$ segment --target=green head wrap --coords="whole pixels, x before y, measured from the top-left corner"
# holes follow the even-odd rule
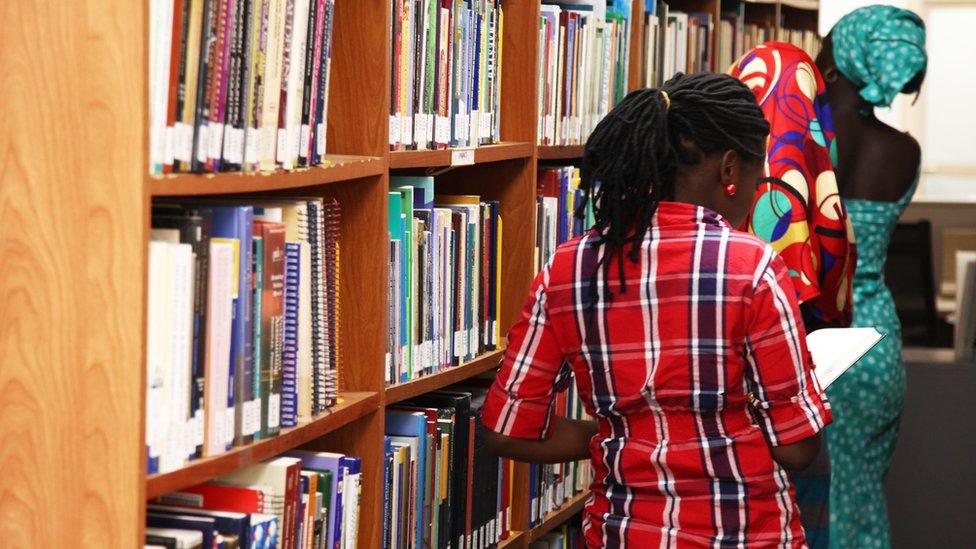
[[[875,5],[857,9],[844,16],[831,30],[834,60],[838,71],[860,88],[860,95],[867,101],[876,106],[887,107],[914,77],[926,70],[925,30],[923,21],[913,12],[891,6]]]

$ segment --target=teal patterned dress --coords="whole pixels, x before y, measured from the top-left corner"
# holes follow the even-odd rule
[[[906,389],[904,367],[901,356],[901,327],[890,292],[884,283],[884,267],[889,240],[898,220],[910,200],[918,181],[918,177],[903,197],[896,202],[844,199],[857,241],[857,262],[853,285],[853,327],[876,326],[886,337],[827,390],[835,421],[826,430],[832,461],[832,476],[830,490],[830,547],[838,549],[890,548],[889,529],[884,491],[884,482],[898,433],[898,426]]]

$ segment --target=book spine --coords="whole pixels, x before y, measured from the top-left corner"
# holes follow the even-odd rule
[[[297,368],[299,305],[300,256],[301,252],[299,243],[287,242],[285,248],[285,254],[286,262],[285,266],[284,325],[284,345],[282,351],[282,381],[281,426],[286,427],[294,427],[297,423]]]
[[[263,311],[264,279],[264,239],[255,235],[253,242],[254,253],[253,270],[253,317],[255,321],[253,325],[253,365],[255,374],[252,381],[252,390],[259,407],[260,420],[259,429],[254,438],[259,439],[268,437],[266,412],[267,400],[266,390],[267,386],[263,384],[264,378],[264,373],[269,366],[265,361],[265,356],[270,353],[264,347],[263,340],[267,339],[270,335],[266,330]]]
[[[230,52],[233,39],[234,0],[217,0],[219,4],[217,12],[218,16],[215,28],[217,37],[213,57],[214,63],[211,68],[212,78],[209,101],[208,135],[209,143],[206,153],[205,171],[216,172],[220,170],[223,147],[224,133],[224,123],[226,119],[226,110],[227,88],[230,71]]]
[[[306,203],[305,222],[311,254],[311,270],[312,282],[311,286],[312,332],[312,414],[318,414],[325,410],[325,376],[327,352],[327,330],[324,308],[325,291],[323,271],[324,253],[322,215],[321,202],[313,200]]]
[[[320,165],[326,154],[328,109],[329,105],[329,89],[330,85],[333,47],[333,36],[335,24],[335,0],[326,0],[326,12],[322,38],[323,42],[322,49],[322,56],[320,70],[320,90],[316,116],[314,145],[312,149],[312,165]]]
[[[244,121],[246,97],[248,87],[249,67],[247,63],[252,0],[235,0],[230,55],[230,64],[225,114],[226,121],[221,170],[226,171],[241,171],[243,163],[245,136],[244,131]]]
[[[329,363],[325,373],[325,396],[326,404],[329,408],[334,405],[338,395],[341,350],[340,323],[341,300],[339,282],[340,271],[339,266],[340,259],[339,248],[339,228],[341,212],[339,203],[334,199],[326,205],[324,223],[324,228],[326,251],[325,265],[327,310],[326,315],[326,323],[328,327],[328,333]]]
[[[321,59],[321,37],[324,20],[325,0],[310,0],[309,22],[307,32],[307,39],[301,122],[298,164],[304,167],[309,165],[312,127],[315,117],[315,105],[319,89],[318,80],[319,67]]]
[[[252,4],[251,12],[250,51],[248,62],[249,68],[248,72],[249,76],[247,83],[248,90],[245,117],[245,143],[243,165],[243,170],[249,172],[258,170],[261,150],[261,124],[263,108],[264,87],[269,16],[269,0],[249,0]]]
[[[281,74],[279,86],[278,114],[276,127],[277,131],[276,152],[275,161],[279,168],[284,166],[288,155],[287,138],[288,100],[288,94],[291,70],[293,70],[294,56],[293,48],[294,44],[292,39],[295,28],[296,0],[281,0],[284,5],[284,19],[282,39]]]

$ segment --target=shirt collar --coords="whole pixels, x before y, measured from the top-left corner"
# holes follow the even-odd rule
[[[658,204],[655,216],[655,224],[659,226],[665,226],[692,223],[709,225],[719,227],[733,228],[730,223],[718,213],[703,206],[680,202],[668,201],[663,201]]]

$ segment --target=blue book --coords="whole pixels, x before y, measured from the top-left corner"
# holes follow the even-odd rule
[[[248,547],[250,549],[277,549],[278,545],[278,521],[276,515],[260,514],[250,514],[251,526],[249,542],[249,546],[241,545],[242,548]]]
[[[299,283],[301,266],[300,261],[300,244],[288,242],[285,246],[285,284],[284,307],[284,337],[282,358],[281,427],[293,427],[297,425],[297,406],[298,402],[297,387],[298,330],[299,316]]]
[[[326,534],[326,547],[330,549],[339,549],[342,538],[343,494],[343,487],[345,480],[345,472],[350,467],[342,461],[347,457],[342,454],[327,452],[317,452],[297,450],[286,453],[287,456],[301,459],[303,470],[324,471],[330,471],[332,480],[328,524],[332,526]]]
[[[201,532],[203,536],[203,542],[202,547],[208,548],[213,546],[213,539],[217,531],[215,518],[195,516],[185,514],[179,515],[173,515],[150,512],[146,514],[146,526],[154,528],[169,528],[173,529],[197,531]]]
[[[243,513],[192,508],[148,504],[147,511],[154,514],[179,516],[179,515],[210,518],[214,520],[214,526],[218,534],[236,536],[242,549],[248,549],[251,532],[251,515]]]
[[[391,547],[390,532],[392,513],[391,507],[394,503],[392,500],[392,487],[391,483],[393,460],[392,444],[389,436],[384,436],[384,473],[383,484],[384,488],[383,523],[382,542],[384,547]]]
[[[424,529],[424,514],[425,488],[422,476],[426,470],[427,441],[426,416],[423,412],[413,412],[393,410],[387,410],[385,415],[386,427],[386,435],[410,437],[416,437],[418,444],[418,460],[417,464],[418,478],[416,485],[415,501],[410,503],[416,509],[415,516],[415,539],[420,540],[424,539],[423,533]]]
[[[237,291],[233,304],[233,311],[228,399],[228,408],[235,410],[234,444],[245,444],[253,440],[252,434],[242,433],[244,403],[253,400],[253,319],[252,292],[253,238],[252,239],[253,211],[252,206],[212,206],[213,220],[212,237],[238,239],[240,243],[240,259],[238,267]]]

